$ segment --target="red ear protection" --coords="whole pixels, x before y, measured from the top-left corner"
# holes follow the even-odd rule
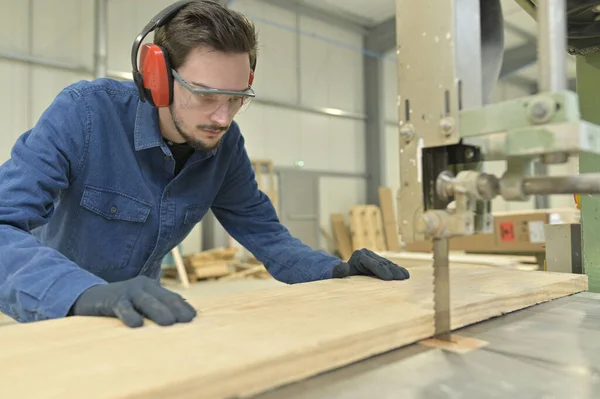
[[[143,86],[145,93],[144,98],[151,104],[157,107],[167,107],[172,101],[172,90],[173,78],[167,54],[160,46],[153,44],[147,44],[142,46],[140,58],[140,68],[143,80]]]
[[[141,101],[147,101],[151,104],[157,107],[166,107],[171,104],[173,96],[173,79],[168,55],[166,50],[155,44],[146,44],[141,46],[142,41],[151,32],[167,23],[176,13],[194,0],[181,0],[167,7],[158,14],[147,24],[136,38],[132,46],[131,53],[132,74],[135,83],[136,83]],[[249,78],[249,85],[252,85],[254,78],[254,71],[256,67],[256,59],[251,66],[251,72]],[[138,69],[137,57],[141,47],[140,60]]]

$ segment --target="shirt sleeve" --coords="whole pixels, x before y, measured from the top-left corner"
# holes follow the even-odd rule
[[[19,137],[12,149],[10,159],[0,166],[0,310],[20,322],[28,322],[67,316],[70,308],[78,296],[89,287],[106,282],[81,268],[56,250],[44,245],[31,234],[31,230],[47,223],[53,212],[54,201],[62,190],[66,190],[83,165],[90,129],[90,112],[83,98],[68,88],[61,92],[43,114],[34,128]]]
[[[231,155],[233,159],[229,167],[224,183],[211,208],[217,219],[229,234],[254,255],[277,280],[290,284],[327,279],[331,278],[333,267],[342,260],[323,251],[313,249],[291,235],[287,228],[279,222],[274,206],[270,200],[258,187],[253,169],[245,147],[243,136],[240,135],[234,151]]]

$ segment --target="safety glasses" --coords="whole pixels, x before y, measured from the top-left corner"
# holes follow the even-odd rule
[[[211,88],[203,88],[193,87],[188,83],[174,70],[172,70],[172,75],[189,93],[188,97],[182,101],[182,105],[189,109],[200,112],[213,113],[226,103],[230,114],[234,114],[246,108],[255,96],[255,93],[250,86],[246,90],[238,91],[223,90]]]

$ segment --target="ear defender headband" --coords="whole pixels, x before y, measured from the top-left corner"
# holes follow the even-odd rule
[[[147,102],[156,107],[166,107],[170,105],[173,99],[173,77],[168,55],[165,49],[155,44],[149,44],[141,45],[145,37],[156,29],[164,25],[170,20],[183,8],[195,0],[184,0],[174,3],[166,8],[153,17],[137,36],[132,46],[131,55],[132,71],[133,79],[138,89],[141,101]],[[256,61],[251,66],[251,70],[249,80],[249,86],[253,84]],[[139,70],[138,67],[137,58],[140,51],[141,46]]]

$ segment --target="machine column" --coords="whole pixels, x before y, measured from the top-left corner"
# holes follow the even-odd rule
[[[582,195],[581,202],[581,225],[583,268],[589,279],[589,292],[600,292],[600,196]],[[600,53],[596,52],[585,56],[578,56],[576,65],[577,89],[580,105],[581,118],[593,124],[600,124]],[[579,173],[600,172],[600,155],[586,154],[579,155]]]

